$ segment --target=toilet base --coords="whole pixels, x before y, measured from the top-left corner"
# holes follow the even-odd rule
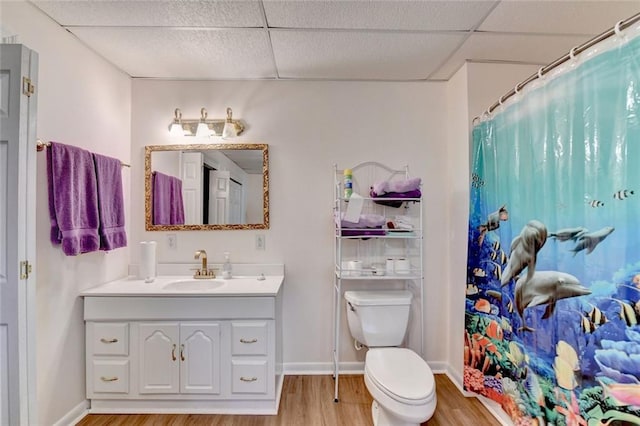
[[[374,400],[371,407],[372,415],[373,422],[374,426],[419,426],[419,423],[410,423],[404,422],[396,417],[390,417],[386,411]]]

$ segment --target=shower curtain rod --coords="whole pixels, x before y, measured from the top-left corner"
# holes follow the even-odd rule
[[[489,114],[494,110],[503,102],[521,90],[526,85],[543,76],[550,71],[564,63],[568,60],[612,36],[618,32],[640,21],[640,13],[618,22],[615,26],[580,45],[572,48],[570,52],[539,69],[537,73],[533,74],[518,84],[506,94],[502,96],[486,110],[485,114]],[[474,122],[481,117],[474,117],[473,122]]]

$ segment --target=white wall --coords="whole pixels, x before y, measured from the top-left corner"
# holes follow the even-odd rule
[[[446,360],[446,328],[442,322],[446,312],[443,289],[447,287],[445,242],[448,238],[447,224],[446,119],[446,83],[285,82],[281,81],[217,82],[134,80],[132,115],[132,242],[157,239],[159,261],[192,261],[196,249],[206,249],[212,262],[221,262],[224,251],[230,251],[233,262],[284,262],[286,269],[284,300],[284,361],[292,368],[306,368],[308,363],[322,363],[326,369],[330,368],[332,344],[333,226],[332,219],[333,163],[343,169],[364,161],[379,161],[394,167],[409,166],[412,175],[422,177],[424,181],[426,301],[426,360],[441,362]],[[178,250],[169,251],[164,232],[144,232],[143,149],[145,145],[171,143],[166,129],[176,107],[181,108],[184,118],[197,117],[202,106],[208,109],[210,117],[223,117],[226,106],[233,107],[234,116],[247,121],[248,129],[235,142],[269,143],[271,229],[264,231],[234,231],[178,232]],[[346,325],[343,329],[343,360],[362,360],[361,353],[356,356]],[[266,234],[266,251],[255,251],[255,234]],[[140,253],[133,247],[132,262],[136,264]]]
[[[19,35],[18,41],[39,53],[39,81],[36,88],[38,99],[37,133],[40,138],[83,147],[91,151],[119,158],[129,163],[130,151],[130,121],[131,87],[130,79],[83,46],[28,2],[0,2],[0,14],[4,32]],[[37,222],[36,226],[37,254],[36,264],[37,282],[37,390],[38,424],[51,425],[85,400],[84,345],[84,330],[82,301],[78,296],[79,290],[125,275],[129,256],[128,248],[119,249],[107,254],[103,252],[66,257],[59,248],[52,246],[49,240],[49,226],[45,153],[41,153],[37,162]],[[125,204],[129,201],[129,169],[123,169]]]
[[[468,94],[467,67],[466,63],[447,83],[448,107],[447,126],[449,130],[449,136],[447,163],[449,190],[449,223],[450,235],[448,247],[449,260],[448,267],[448,299],[447,304],[448,314],[447,357],[449,371],[461,384],[462,380],[463,355],[464,305],[466,274],[466,255],[469,197],[469,182],[468,173],[469,169],[468,152],[469,130],[467,92]]]

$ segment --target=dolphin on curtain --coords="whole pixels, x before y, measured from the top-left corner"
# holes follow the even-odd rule
[[[503,272],[501,280],[501,286],[503,287],[510,283],[511,280],[516,278],[525,268],[528,268],[527,273],[527,279],[530,279],[535,271],[535,266],[538,252],[544,245],[547,239],[547,228],[542,222],[535,220],[530,220],[523,228],[520,234],[511,243],[511,250],[509,258],[507,262],[507,266]]]
[[[616,229],[610,226],[607,226],[597,231],[587,234],[582,235],[579,239],[575,247],[571,250],[574,254],[574,256],[579,252],[586,249],[586,254],[590,254],[596,247],[602,241]]]
[[[557,271],[536,271],[530,279],[526,276],[517,279],[515,291],[516,307],[519,314],[522,319],[522,326],[518,331],[536,331],[525,325],[524,310],[527,308],[547,304],[547,307],[542,318],[547,319],[553,314],[557,300],[591,294],[591,291],[582,285],[576,277],[570,274]]]

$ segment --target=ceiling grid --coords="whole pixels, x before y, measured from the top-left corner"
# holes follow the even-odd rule
[[[455,0],[451,1],[421,0],[225,0],[42,0],[30,0],[35,6],[89,47],[133,78],[224,80],[284,79],[290,80],[403,81],[447,81],[466,61],[546,64],[639,10],[638,1],[526,1]]]

